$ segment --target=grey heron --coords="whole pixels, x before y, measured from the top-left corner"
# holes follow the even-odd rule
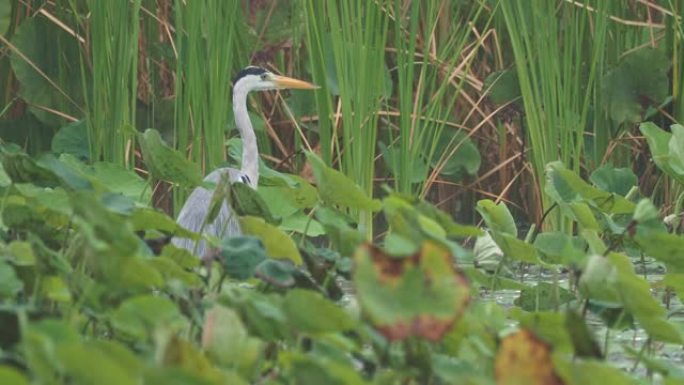
[[[233,80],[233,108],[236,125],[242,140],[242,150],[241,169],[227,168],[218,168],[207,175],[203,180],[214,183],[218,183],[223,175],[227,175],[230,182],[242,182],[253,188],[257,188],[259,177],[259,156],[256,137],[247,110],[247,94],[252,91],[260,91],[284,89],[315,89],[319,86],[300,80],[278,75],[259,67],[249,66],[239,72]],[[200,232],[212,235],[220,239],[241,234],[239,223],[228,204],[223,203],[217,217],[213,222],[204,224],[207,215],[209,211],[213,192],[203,187],[197,187],[191,193],[180,210],[177,220],[178,225],[194,232]],[[174,237],[171,242],[176,246],[183,248],[195,253],[203,259],[211,259],[214,255],[214,251],[208,248],[205,240],[194,241],[186,238]]]

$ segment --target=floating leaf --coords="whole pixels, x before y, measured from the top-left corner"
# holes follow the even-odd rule
[[[294,289],[288,292],[283,303],[283,309],[288,319],[288,323],[298,331],[311,334],[317,334],[347,331],[355,328],[355,322],[345,311],[330,301],[326,299],[320,294],[312,291],[300,289]]]
[[[502,341],[496,355],[495,368],[496,385],[561,385],[565,383],[556,374],[551,357],[551,347],[528,330],[522,329],[505,337]]]
[[[242,230],[245,235],[252,235],[261,240],[265,248],[268,255],[272,258],[277,258],[288,259],[297,265],[302,265],[302,257],[293,240],[278,228],[272,225],[267,223],[261,218],[247,216],[240,218],[240,225]]]
[[[320,197],[324,202],[349,208],[371,211],[377,211],[382,207],[379,201],[369,198],[363,190],[350,179],[339,171],[326,166],[320,158],[313,153],[307,152],[306,156],[313,169],[313,172],[316,179]]]
[[[151,129],[147,129],[141,137],[140,143],[143,156],[146,165],[151,174],[156,178],[166,181],[179,184],[184,187],[194,187],[202,184],[202,176],[200,168],[198,165],[187,160],[181,153],[166,145],[162,139],[158,131]]]
[[[353,278],[356,285],[360,306],[378,330],[391,341],[403,340],[411,336],[418,336],[437,342],[451,327],[461,315],[469,300],[469,288],[465,278],[454,270],[452,258],[444,248],[431,241],[423,243],[419,252],[406,258],[398,258],[384,254],[381,250],[367,244],[360,247],[354,255],[355,267]]]

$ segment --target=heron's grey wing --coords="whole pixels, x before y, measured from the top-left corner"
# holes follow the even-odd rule
[[[193,232],[199,232],[209,211],[213,192],[202,187],[197,187],[192,192],[184,204],[177,219],[177,223],[181,226]],[[224,202],[219,213],[214,221],[205,225],[202,232],[216,237],[220,239],[226,237],[235,236],[241,234],[239,223],[229,206]],[[174,237],[171,242],[176,246],[184,248],[194,253],[204,259],[212,257],[211,252],[207,246],[207,242],[203,240],[195,241],[186,238]],[[207,175],[203,180],[218,183],[222,174],[228,172],[231,182],[240,178],[241,174],[239,171],[231,168],[220,168]]]

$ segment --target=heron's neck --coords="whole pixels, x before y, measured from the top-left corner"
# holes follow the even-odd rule
[[[240,87],[234,88],[233,99],[233,107],[236,124],[241,136],[243,145],[242,151],[241,170],[249,179],[249,185],[253,188],[257,187],[259,175],[259,157],[256,137],[247,110],[247,90]]]

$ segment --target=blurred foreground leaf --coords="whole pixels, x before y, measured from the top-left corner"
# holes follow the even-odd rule
[[[268,254],[272,258],[279,258],[288,259],[297,265],[301,265],[303,261],[301,255],[294,242],[289,236],[276,227],[267,223],[261,218],[247,216],[240,218],[240,225],[244,234],[253,236],[261,240]]]
[[[496,385],[560,385],[564,384],[555,372],[551,356],[551,346],[541,340],[528,330],[522,329],[505,337],[502,341],[496,355],[495,369]]]
[[[353,278],[356,285],[359,303],[363,311],[378,330],[389,340],[403,340],[411,336],[419,336],[432,341],[438,341],[452,326],[459,318],[469,301],[470,290],[465,277],[454,270],[452,257],[444,248],[431,241],[425,241],[419,251],[413,255],[401,258],[384,254],[380,249],[367,244],[360,247],[355,254],[355,267]]]

